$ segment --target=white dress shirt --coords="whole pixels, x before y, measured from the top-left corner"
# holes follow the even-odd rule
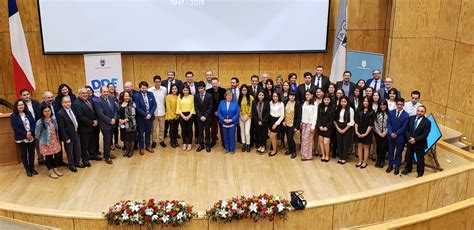
[[[279,124],[283,121],[285,112],[284,109],[284,104],[283,102],[279,102],[275,103],[273,101],[271,102],[270,103],[270,115],[273,117],[279,117],[279,119],[274,123],[277,125],[281,125]]]
[[[302,118],[301,122],[306,124],[310,124],[312,129],[314,129],[316,125],[317,117],[317,106],[314,104],[309,104],[309,103],[305,101],[302,108]]]
[[[167,90],[166,87],[160,86],[160,89],[156,89],[155,87],[152,87],[148,89],[148,92],[152,92],[153,94],[157,105],[154,115],[157,116],[162,117],[160,116],[165,116],[166,111],[165,110],[165,99],[167,94]]]
[[[418,102],[415,104],[413,104],[410,100],[409,102],[405,102],[404,109],[404,111],[408,113],[410,117],[411,116],[416,115],[416,112],[419,106],[423,105]]]
[[[349,122],[346,124],[349,126],[354,126],[355,123],[354,118],[354,111],[353,109],[349,107],[350,111],[349,112]],[[344,123],[345,122],[344,119],[345,109],[341,109],[339,116],[339,120],[337,120],[341,123]]]

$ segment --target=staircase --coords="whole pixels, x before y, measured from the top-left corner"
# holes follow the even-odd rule
[[[463,133],[460,132],[445,126],[439,125],[442,135],[441,141],[442,140],[454,146],[467,151],[473,152],[472,145],[467,142],[463,140]]]

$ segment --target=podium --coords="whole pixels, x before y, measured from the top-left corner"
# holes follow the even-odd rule
[[[14,136],[13,131],[11,127],[10,120],[10,113],[6,114],[0,114],[0,166],[10,165],[17,164],[21,161],[19,156],[19,152],[17,148],[17,145],[14,140]]]

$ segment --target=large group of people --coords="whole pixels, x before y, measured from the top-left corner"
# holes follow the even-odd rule
[[[281,76],[276,76],[275,81],[266,73],[250,76],[250,84],[240,84],[238,77],[232,77],[229,89],[221,88],[219,79],[210,70],[205,72],[205,81],[195,82],[193,71],[186,72],[184,81],[177,80],[174,71],[168,71],[165,80],[158,75],[153,77],[152,88],[147,81],[139,82],[137,91],[131,82],[125,82],[123,92],[117,92],[115,85],[110,84],[100,88],[100,96],[95,96],[92,87],[86,86],[79,89],[77,98],[67,84],[59,85],[56,97],[49,91],[44,93],[44,101],[40,103],[32,98],[28,89],[21,90],[21,98],[15,102],[10,121],[21,153],[22,161],[28,176],[38,174],[34,167],[36,150],[39,163],[47,165],[50,178],[58,178],[63,175],[57,168],[66,165],[73,172],[77,172],[77,168],[91,167],[91,160],[103,160],[110,165],[116,157],[110,150],[123,149],[123,157],[132,157],[137,149],[142,156],[147,152],[153,153],[157,148],[169,148],[164,139],[168,136],[170,148],[181,148],[177,139],[181,139],[182,150],[186,152],[193,150],[193,140],[198,153],[204,150],[209,153],[220,138],[226,153],[235,154],[237,142],[241,147],[241,152],[249,153],[253,147],[257,153],[275,156],[280,148],[284,148],[284,154],[294,159],[299,154],[304,161],[319,157],[322,162],[328,163],[333,156],[339,164],[345,164],[351,153],[355,152],[358,160],[355,166],[361,169],[367,168],[369,156],[376,157],[375,167],[383,168],[388,161],[387,173],[399,174],[403,150],[407,145],[406,156],[407,165],[402,174],[411,173],[413,161],[417,161],[417,174],[422,177],[424,170],[424,151],[427,137],[430,131],[430,122],[425,116],[426,108],[419,103],[421,94],[416,90],[412,92],[410,101],[405,102],[389,77],[381,79],[379,70],[373,70],[373,79],[351,82],[352,72],[344,72],[342,80],[334,83],[325,76],[323,66],[318,66],[314,75],[310,71],[303,74],[303,84],[297,84],[297,74],[291,72],[286,80]],[[99,150],[99,134],[102,133],[103,149]],[[64,150],[67,156],[67,163],[62,161]],[[295,142],[295,135],[299,130],[300,138]]]

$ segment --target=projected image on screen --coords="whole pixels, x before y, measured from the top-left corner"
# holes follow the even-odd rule
[[[435,118],[434,118],[431,113],[427,118],[430,120],[431,124],[431,129],[427,139],[427,147],[425,150],[425,155],[429,150],[429,149],[433,147],[436,143],[442,136],[441,131],[439,128],[438,124],[436,122]]]
[[[329,0],[86,0],[39,0],[40,15],[44,49],[45,53],[74,52],[227,52],[290,51],[325,51],[326,47],[329,5]]]

